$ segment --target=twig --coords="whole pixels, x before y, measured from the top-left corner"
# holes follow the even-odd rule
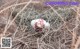
[[[75,45],[75,49],[78,49],[78,47],[80,44],[80,36],[79,36]]]
[[[37,40],[38,49],[40,49],[39,38]]]
[[[7,29],[4,30],[3,35],[4,37],[5,35],[5,33],[7,30],[11,25],[21,12],[33,1],[31,0],[23,7],[23,9],[19,12],[18,12],[16,16],[15,16],[13,20],[12,20],[7,28]]]
[[[17,6],[29,3],[27,2],[22,2],[24,3],[14,4],[10,6],[6,7],[2,10],[0,12],[1,13],[6,10],[10,8],[15,6],[16,5]],[[34,1],[32,2],[30,3],[39,3],[41,2]]]

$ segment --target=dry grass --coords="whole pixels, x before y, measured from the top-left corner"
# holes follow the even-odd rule
[[[46,6],[42,4],[46,1],[44,1],[40,0],[42,1],[28,0],[30,1],[26,0],[12,0],[14,1],[7,0],[3,0],[4,4],[3,2],[3,5],[0,5],[0,38],[4,36],[5,37],[11,37],[13,40],[12,39],[13,43],[12,48],[10,49],[80,49],[80,7],[78,6],[61,6],[63,7],[55,6],[50,6],[52,5]],[[43,32],[35,32],[31,26],[30,25],[31,20],[35,19],[37,18],[42,18],[49,22],[50,22],[51,25],[50,30],[46,31],[44,28]],[[9,1],[11,2],[6,2]]]

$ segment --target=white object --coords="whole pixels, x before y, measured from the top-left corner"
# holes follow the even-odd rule
[[[50,28],[50,23],[45,21],[44,19],[35,19],[31,21],[31,25],[35,30],[38,26],[38,28],[42,28],[43,30],[43,28],[48,29]]]

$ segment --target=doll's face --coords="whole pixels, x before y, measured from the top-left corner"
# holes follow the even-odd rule
[[[35,24],[35,31],[37,32],[42,31],[43,26],[39,23],[39,22]]]
[[[36,22],[37,27],[42,28],[43,28],[43,24],[44,26],[43,20],[39,20],[41,21]]]
[[[39,21],[37,24],[37,27],[42,28],[42,25]]]

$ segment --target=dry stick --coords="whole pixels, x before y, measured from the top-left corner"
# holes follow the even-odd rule
[[[63,9],[64,8],[59,8],[59,10],[64,10],[73,9],[75,6],[71,7],[70,7]]]
[[[77,21],[78,16],[76,19],[76,27],[73,29],[73,32],[70,31],[67,26],[65,26],[67,29],[71,34],[73,36],[72,39],[71,49],[75,49],[75,45],[76,39],[75,41],[76,37],[76,32],[74,30],[77,29],[78,25],[78,21],[77,23],[78,19]]]
[[[60,29],[64,24],[65,26],[65,23],[62,25],[56,30],[52,29],[55,31],[61,30]],[[57,19],[52,23],[57,23],[55,22],[59,19]],[[51,15],[52,15],[52,14],[51,13]]]
[[[54,12],[61,18],[64,23],[65,26],[66,24],[66,23],[59,13],[50,5],[49,5]],[[68,32],[69,30],[72,35],[72,32],[68,29]],[[69,28],[67,26],[64,27]]]
[[[13,34],[13,38],[15,38],[15,34],[16,34],[18,30],[15,30],[17,31]],[[21,25],[22,19],[21,19],[19,23],[19,27]],[[23,32],[25,32],[26,28],[28,27],[26,25],[26,27]],[[19,28],[18,26],[17,29]],[[29,16],[29,15],[28,14],[28,16]],[[21,17],[22,17],[22,16],[21,15]],[[23,37],[23,36],[22,35],[22,37]],[[21,38],[20,37],[20,39],[21,39]]]
[[[50,33],[46,33],[41,39],[42,39],[49,34],[56,31],[60,30],[61,28],[64,24],[56,30],[50,31]],[[29,35],[25,37],[19,38],[21,39],[26,38],[30,36],[32,36],[36,34],[38,33],[35,33],[35,34]]]
[[[80,44],[80,36],[79,36],[75,45],[75,49],[78,49],[78,47]]]
[[[77,39],[76,31],[75,31],[78,27],[79,26],[79,22],[78,15],[80,15],[78,12],[80,11],[78,9],[77,11],[76,22],[76,24],[74,25],[76,25],[74,29],[73,28],[72,39],[71,49],[76,49],[76,37]],[[76,11],[73,7],[72,9],[76,12]]]
[[[20,44],[16,49],[18,49],[22,46]]]
[[[77,14],[80,18],[80,13],[78,12],[77,13]],[[76,11],[73,7],[72,9],[76,12]]]
[[[18,30],[20,25],[21,25],[22,20],[21,18],[19,24],[19,25],[16,30],[17,31],[13,34],[12,38],[13,36],[13,40],[15,38],[15,34],[16,34]],[[22,16],[20,17],[22,18]]]
[[[73,36],[72,41],[72,45],[71,49],[77,49],[79,47],[76,47],[76,45],[77,41],[75,40],[79,40],[76,38],[78,38],[75,30],[78,28],[79,24],[78,23],[79,21],[78,16],[79,12],[79,8],[77,7],[76,6],[77,10],[77,14],[76,19],[76,25],[75,23],[76,26],[73,30]],[[77,44],[77,46],[78,46],[78,45]]]
[[[49,5],[54,12],[61,18],[65,25],[65,21],[64,20],[59,13],[55,10],[54,9],[53,7]],[[45,35],[41,37],[41,42],[49,33],[50,35],[49,30]]]
[[[6,24],[5,29],[8,29],[8,26],[10,22],[11,16],[14,10],[15,10],[16,4],[15,6],[8,19],[8,23]],[[17,3],[18,0],[15,2]]]
[[[51,49],[56,49],[54,47],[48,44],[44,43],[39,43],[42,45],[43,45],[53,48]]]
[[[6,6],[11,4],[16,1],[16,0],[15,1],[11,1],[6,3],[7,4],[3,4],[0,8],[1,9]]]
[[[13,45],[12,49],[14,49],[14,47],[20,45],[20,44],[21,42],[26,45],[27,45],[27,46],[29,49],[28,44],[21,40],[17,39],[16,38],[15,42],[16,40],[20,42],[20,43],[19,43],[15,45]]]
[[[76,27],[72,30],[74,31],[72,32],[66,27],[68,26],[65,26],[67,29],[71,34],[73,36],[72,41],[72,45],[71,49],[75,49],[75,45],[74,47],[76,40],[75,42],[76,36],[76,32],[74,30],[77,29],[78,25],[78,19],[77,21],[78,17],[77,16],[76,21]],[[73,10],[75,11],[74,8]]]
[[[28,45],[28,42],[26,43],[23,41],[19,39],[15,39],[21,42],[26,45]]]
[[[6,10],[16,5],[17,6],[29,3],[27,2],[22,2],[24,3],[15,4],[7,7],[0,11],[0,13],[1,13]],[[33,3],[41,3],[37,1],[32,1],[34,2],[30,2]]]
[[[50,5],[49,5],[54,12],[61,18],[64,23],[65,26],[66,24],[66,23],[60,14]]]
[[[30,42],[26,42],[26,44],[23,40],[16,38],[14,38],[16,39],[12,41],[19,41],[28,46],[28,43]]]
[[[2,10],[0,12],[1,13],[6,10],[14,6],[23,5],[23,4],[27,4],[29,2],[26,2],[22,3],[16,4],[6,7],[8,8],[5,8]],[[40,2],[32,1],[34,2],[30,2],[33,3],[38,3]],[[7,28],[7,27],[8,26],[4,27]],[[7,31],[7,30],[6,29],[6,31]]]
[[[54,12],[61,18],[64,23],[66,23],[60,14],[50,5],[49,5]]]
[[[38,49],[40,49],[39,38],[37,40]]]
[[[66,25],[64,24],[56,30],[50,31],[48,30],[45,35],[43,35],[40,39],[41,41],[48,35],[53,32],[60,30],[63,25]]]
[[[72,40],[71,49],[75,49],[76,37],[76,32],[73,32]]]
[[[12,36],[13,40],[15,38],[15,34],[18,32],[18,28],[20,27],[17,27],[13,35]]]
[[[10,15],[8,19],[8,21],[5,27],[5,29],[8,29],[8,26],[10,22],[11,18],[11,16],[16,7],[16,5],[15,5],[13,10]],[[18,0],[16,2],[17,5]]]
[[[26,25],[23,31],[24,33],[26,31],[27,27]]]
[[[8,27],[9,28],[14,21],[23,10],[33,1],[31,0],[23,7],[23,9],[19,12],[18,12],[16,16],[14,18],[10,23]],[[3,33],[3,36],[5,36],[5,32],[8,30],[6,28]]]
[[[14,49],[15,46],[19,46],[20,44],[21,43],[17,43],[17,44],[12,46],[12,49]]]
[[[41,14],[38,12],[39,13],[38,16],[39,16],[46,13],[50,10],[52,9],[50,7],[50,9],[43,12]],[[36,12],[37,12],[37,11],[36,10]]]
[[[62,17],[60,17],[62,16],[58,14],[58,12],[53,9],[54,8],[49,5],[56,14],[61,18],[65,25],[66,23]],[[70,31],[71,35],[72,33],[67,27],[67,26],[64,27],[66,27],[68,31]]]
[[[77,38],[76,32],[73,32],[72,35],[72,40],[71,49],[75,49],[76,39],[77,41],[76,37]]]
[[[69,30],[67,26],[65,26],[72,36],[73,36],[72,39],[71,49],[73,49],[75,47],[73,46],[75,42],[76,34],[75,33],[77,32],[73,32]]]

